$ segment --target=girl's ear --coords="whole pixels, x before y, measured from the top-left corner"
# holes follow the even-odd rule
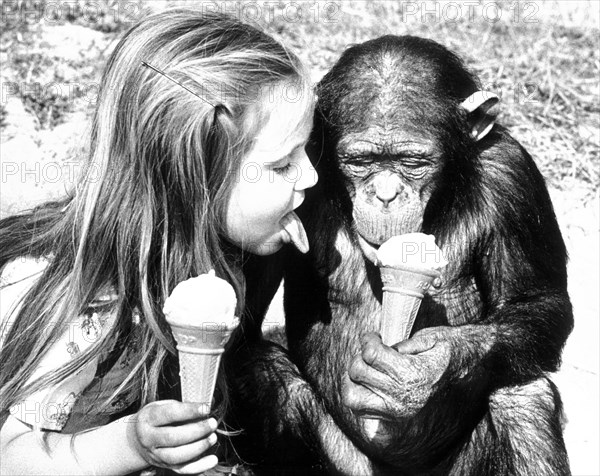
[[[474,139],[478,141],[485,137],[492,128],[495,122],[496,117],[498,113],[498,107],[496,107],[499,102],[499,97],[494,93],[487,91],[477,91],[462,101],[461,106],[468,114],[468,118],[471,129],[471,134]]]

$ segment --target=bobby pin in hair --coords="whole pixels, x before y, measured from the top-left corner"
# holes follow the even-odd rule
[[[206,99],[202,97],[192,90],[163,71],[152,65],[142,60],[141,64],[153,70],[164,77],[178,85],[212,107],[215,111],[216,116],[216,106]]]

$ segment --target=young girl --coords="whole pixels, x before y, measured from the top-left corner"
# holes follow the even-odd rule
[[[86,172],[72,197],[0,222],[1,315],[0,392],[0,473],[5,474],[124,474],[155,466],[193,475],[215,466],[217,457],[202,455],[215,443],[217,422],[202,416],[197,405],[159,398],[172,394],[175,379],[166,362],[175,356],[174,342],[161,311],[166,298],[178,282],[213,269],[235,287],[239,303],[244,303],[244,285],[240,270],[244,250],[258,254],[271,254],[289,241],[306,250],[302,227],[293,211],[303,201],[304,191],[317,180],[304,151],[312,121],[313,99],[308,80],[297,58],[265,33],[227,17],[177,10],[148,17],[127,33],[111,55],[103,79],[94,120]]]

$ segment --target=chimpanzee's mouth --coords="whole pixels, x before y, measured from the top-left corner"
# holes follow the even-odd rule
[[[383,243],[394,236],[406,233],[413,228],[412,220],[406,220],[404,216],[396,214],[367,213],[358,206],[353,211],[353,216],[357,232],[363,239],[373,247],[377,248]]]
[[[422,222],[423,208],[420,203],[407,204],[407,209],[397,213],[385,213],[377,212],[364,204],[355,204],[352,213],[357,233],[366,243],[361,243],[361,247],[369,259],[377,248],[392,237],[420,230]]]

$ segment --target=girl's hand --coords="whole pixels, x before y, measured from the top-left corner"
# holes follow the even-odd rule
[[[205,419],[205,415],[200,412],[199,404],[191,403],[184,403],[173,400],[166,400],[153,402],[145,406],[137,413],[131,436],[133,443],[140,455],[149,465],[166,468],[180,474],[198,474],[214,467],[219,462],[215,455],[202,456],[217,440],[216,430],[217,422],[213,418]]]

